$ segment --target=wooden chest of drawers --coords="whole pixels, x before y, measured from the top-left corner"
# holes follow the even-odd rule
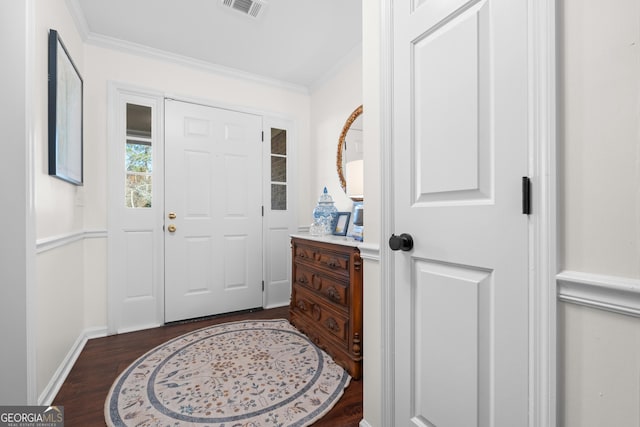
[[[331,355],[338,364],[345,368],[354,379],[360,379],[362,371],[362,265],[359,251],[356,247],[292,237],[292,274],[293,282],[290,309],[290,322],[308,336],[314,343]]]

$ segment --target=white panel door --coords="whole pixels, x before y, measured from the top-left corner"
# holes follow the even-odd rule
[[[295,127],[293,122],[280,118],[265,116],[264,120],[265,138],[264,144],[265,152],[265,158],[263,164],[265,175],[263,190],[265,205],[265,212],[263,228],[264,244],[264,308],[271,308],[289,305],[291,293],[291,250],[290,235],[297,231],[297,223],[295,219],[295,201],[292,195],[296,194],[293,176],[295,153]]]
[[[108,333],[119,333],[159,326],[163,320],[163,237],[161,211],[163,204],[162,174],[163,169],[162,122],[163,97],[159,94],[138,92],[112,84],[109,89],[109,101],[110,107],[108,157],[109,172],[108,195],[109,200],[108,277]]]
[[[174,321],[258,307],[262,305],[262,117],[253,115],[167,99],[165,106],[165,322]]]
[[[464,427],[524,427],[528,422],[528,220],[521,207],[521,178],[527,175],[527,0],[418,0],[394,1],[393,168],[394,233],[409,233],[413,238],[413,250],[393,252],[395,299],[395,426]]]

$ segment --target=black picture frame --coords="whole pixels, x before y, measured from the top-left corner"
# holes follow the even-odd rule
[[[336,219],[334,223],[333,235],[346,236],[349,225],[349,221],[351,213],[349,212],[338,212]]]
[[[76,185],[83,185],[83,80],[69,53],[56,30],[50,29],[48,44],[48,171],[50,175]]]

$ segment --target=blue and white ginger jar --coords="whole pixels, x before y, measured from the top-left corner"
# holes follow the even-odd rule
[[[323,234],[331,234],[333,231],[334,225],[337,218],[337,209],[334,205],[334,201],[327,191],[326,186],[323,192],[319,198],[318,203],[314,210],[313,209],[314,224],[322,223]]]

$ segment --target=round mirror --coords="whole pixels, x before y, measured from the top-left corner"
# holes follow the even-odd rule
[[[337,159],[336,163],[338,176],[342,188],[347,194],[347,163],[363,159],[363,137],[362,116],[363,108],[361,104],[353,112],[346,121],[339,138],[337,153]]]

